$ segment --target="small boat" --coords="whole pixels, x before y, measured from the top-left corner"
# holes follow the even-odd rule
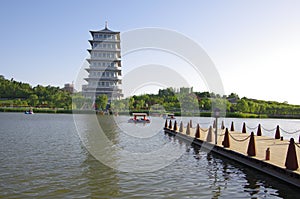
[[[174,115],[175,114],[164,114],[163,117],[165,119],[176,119]]]
[[[23,113],[28,114],[34,114],[34,112],[32,111],[26,111]]]
[[[131,118],[127,121],[130,123],[150,123],[150,119],[147,118],[147,114],[145,113],[132,113],[133,118]]]

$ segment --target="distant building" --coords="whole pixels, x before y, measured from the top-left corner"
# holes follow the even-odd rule
[[[184,93],[188,94],[193,93],[193,87],[188,88],[190,87],[181,87],[179,90],[180,93]]]
[[[73,82],[72,84],[68,83],[64,84],[64,86],[63,90],[64,90],[70,93],[74,93],[75,91]]]
[[[89,83],[82,86],[83,95],[94,100],[98,95],[102,94],[106,94],[110,101],[115,99],[119,99],[123,97],[121,86],[122,82],[121,63],[120,32],[109,30],[106,23],[104,30],[94,31],[90,31],[93,40],[89,40],[92,48],[87,50],[90,54],[90,58],[87,59],[90,67],[85,69],[89,73],[88,78],[84,79]]]

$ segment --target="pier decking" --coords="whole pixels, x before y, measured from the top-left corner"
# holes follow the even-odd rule
[[[263,172],[285,181],[298,187],[300,187],[300,169],[294,170],[286,169],[285,163],[288,149],[290,141],[278,139],[273,138],[264,136],[254,136],[255,144],[255,149],[256,153],[255,156],[249,156],[247,153],[248,146],[250,138],[250,134],[234,131],[229,131],[229,147],[224,147],[222,144],[225,134],[225,130],[219,129],[218,130],[217,144],[215,146],[215,139],[214,135],[215,129],[213,129],[211,135],[212,137],[211,142],[207,142],[208,129],[204,129],[200,128],[200,138],[194,138],[198,127],[190,128],[190,133],[191,134],[187,135],[187,128],[176,128],[180,130],[174,131],[174,126],[168,124],[164,129],[165,132],[169,134],[174,135],[178,138],[191,142],[226,157],[237,161],[246,165],[250,166]],[[298,165],[300,165],[299,151],[300,151],[299,145],[295,146],[296,149]],[[270,160],[266,160],[266,152],[269,147]]]

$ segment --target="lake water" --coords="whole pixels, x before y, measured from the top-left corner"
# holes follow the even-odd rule
[[[0,198],[139,198],[296,198],[300,195],[298,189],[274,178],[214,154],[208,153],[165,134],[161,130],[165,121],[160,118],[152,118],[152,123],[148,125],[126,123],[129,117],[99,117],[87,115],[75,115],[75,123],[72,115],[56,114],[41,114],[27,115],[20,113],[0,113]],[[294,131],[300,129],[300,120],[247,119],[247,125],[253,127],[260,123],[267,129],[275,128],[277,124],[288,131]],[[193,118],[194,123],[199,122],[203,128],[207,127],[212,120],[208,118]],[[239,130],[244,119],[232,119],[225,119],[225,125],[230,126],[231,121],[235,121],[236,129]],[[93,121],[100,121],[100,131],[95,128]],[[103,135],[99,134],[102,129],[107,139],[107,144],[103,140]],[[182,118],[185,123],[190,118]]]

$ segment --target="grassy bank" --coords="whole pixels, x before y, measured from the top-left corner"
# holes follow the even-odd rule
[[[96,112],[92,110],[77,110],[61,109],[43,108],[34,108],[32,109],[34,113],[40,113],[57,114],[73,114],[71,113],[80,114],[95,114]],[[24,112],[29,110],[29,108],[23,107],[0,107],[0,112]]]
[[[300,115],[276,115],[258,114],[250,113],[232,112],[226,112],[225,117],[230,118],[273,118],[292,119],[300,119]],[[212,117],[212,113],[210,112],[206,112],[190,113],[174,112],[174,115],[177,116],[196,117]],[[130,116],[133,112],[146,113],[149,115],[149,111],[142,111],[136,110],[134,111],[130,111]],[[119,112],[119,115],[128,115],[128,112]]]
[[[58,109],[42,108],[34,108],[32,109],[34,113],[50,113],[54,114],[59,113],[72,113],[72,110]],[[24,112],[29,110],[29,108],[23,107],[0,107],[0,112]]]
[[[224,117],[231,118],[271,118],[292,119],[300,119],[300,115],[277,115],[255,114],[250,113],[230,112],[226,112],[226,116]],[[92,110],[70,110],[62,109],[40,108],[33,108],[33,112],[36,113],[40,113],[59,114],[61,113],[66,114],[70,114],[74,113],[79,114],[93,114],[96,112]],[[176,116],[197,117],[212,117],[212,112],[188,113],[174,112],[175,117]],[[29,108],[23,107],[0,107],[0,112],[24,112],[29,110]],[[118,112],[119,115],[132,115],[132,113],[136,112],[143,113],[147,113],[149,116],[149,111],[147,110],[130,110],[132,111],[127,112],[129,111]]]

